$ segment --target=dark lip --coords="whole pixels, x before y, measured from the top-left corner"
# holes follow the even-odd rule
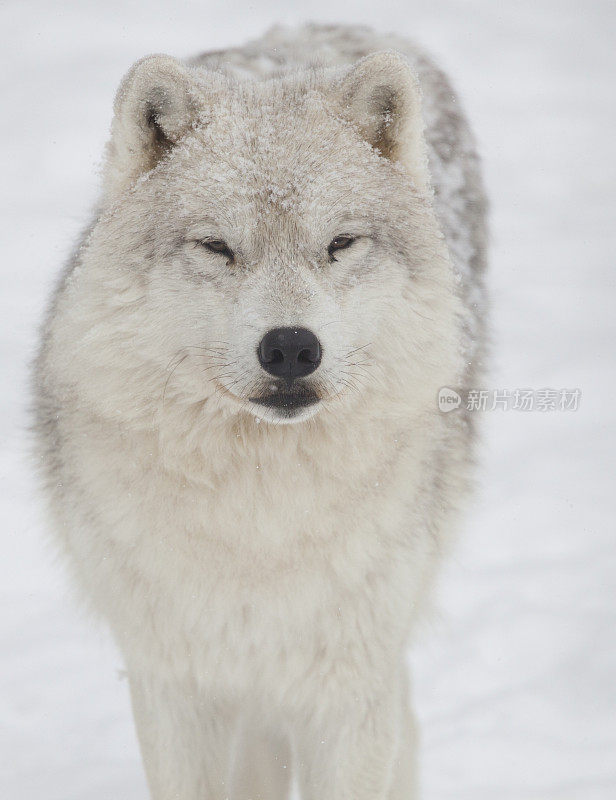
[[[285,410],[295,410],[310,406],[320,401],[320,396],[315,392],[311,390],[306,390],[299,392],[280,392],[264,395],[256,396],[249,398],[251,402],[271,408]]]

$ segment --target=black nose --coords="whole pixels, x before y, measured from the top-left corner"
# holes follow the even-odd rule
[[[316,370],[320,363],[322,355],[319,340],[312,332],[304,328],[283,327],[274,329],[268,332],[261,341],[258,348],[258,356],[261,366],[270,374],[288,379],[305,376]]]

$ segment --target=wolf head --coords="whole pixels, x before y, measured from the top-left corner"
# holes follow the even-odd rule
[[[99,403],[115,406],[181,404],[212,409],[225,414],[251,414],[271,422],[300,422],[328,408],[334,412],[385,398],[419,404],[452,378],[456,310],[450,265],[432,205],[417,79],[405,60],[394,53],[377,53],[342,71],[314,71],[261,82],[238,82],[220,73],[187,67],[167,56],[150,56],[134,65],[119,89],[105,171],[102,211],[73,279],[72,315],[80,314],[88,341],[89,390]]]

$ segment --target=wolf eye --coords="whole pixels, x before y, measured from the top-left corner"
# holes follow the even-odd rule
[[[328,253],[331,258],[334,258],[334,252],[347,248],[355,241],[354,237],[346,235],[339,235],[333,239],[330,243],[328,247]]]
[[[198,242],[204,247],[212,252],[222,255],[232,261],[234,258],[234,254],[224,240],[211,240],[203,240]]]

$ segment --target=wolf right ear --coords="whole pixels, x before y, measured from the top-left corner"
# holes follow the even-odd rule
[[[334,95],[342,116],[355,125],[361,136],[385,158],[399,162],[404,166],[420,190],[428,190],[430,185],[421,104],[421,91],[418,79],[407,60],[397,52],[383,51],[373,53],[363,58],[347,70],[334,86]]]
[[[143,58],[134,64],[122,81],[115,98],[111,138],[107,148],[107,161],[104,180],[105,194],[109,197],[115,196],[130,185],[142,174],[152,169],[156,164],[179,140],[188,130],[197,115],[199,94],[190,73],[178,60],[166,55],[154,55]]]

